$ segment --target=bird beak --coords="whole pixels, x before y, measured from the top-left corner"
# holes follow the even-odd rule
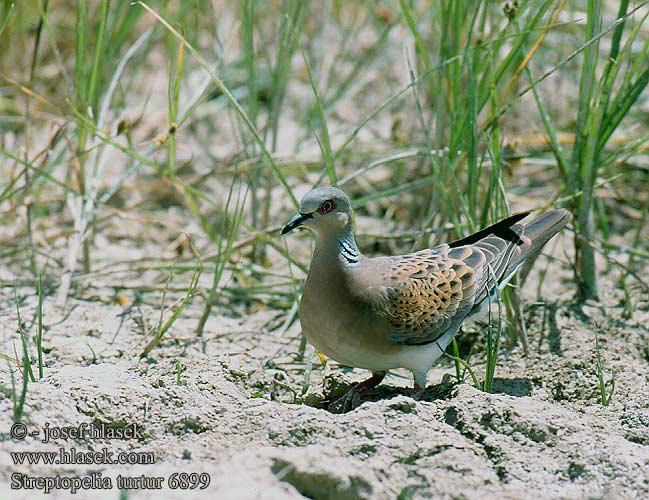
[[[297,213],[291,218],[283,229],[282,228],[281,234],[284,235],[289,232],[303,224],[307,219],[313,218],[313,214],[309,213]]]

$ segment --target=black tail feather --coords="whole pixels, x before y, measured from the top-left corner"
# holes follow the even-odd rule
[[[495,235],[505,240],[514,242],[518,245],[522,244],[520,237],[511,227],[524,218],[528,216],[531,212],[528,211],[515,214],[473,234],[461,239],[449,243],[449,247],[453,248],[476,243],[489,235]]]

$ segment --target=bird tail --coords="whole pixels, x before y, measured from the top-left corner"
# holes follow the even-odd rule
[[[519,268],[525,264],[527,271],[541,250],[544,244],[563,228],[569,221],[571,217],[568,211],[564,209],[554,209],[539,215],[527,222],[523,221],[531,214],[526,212],[513,215],[473,234],[449,244],[452,250],[449,255],[454,252],[463,253],[462,247],[469,246],[479,250],[484,257],[482,266],[484,271],[480,283],[476,284],[478,291],[475,296],[473,311],[480,308],[484,300],[506,285]]]
[[[517,233],[521,234],[521,239],[523,243],[519,248],[520,252],[516,252],[508,268],[515,269],[525,261],[529,259],[533,260],[545,244],[550,239],[562,229],[564,228],[571,219],[570,213],[565,209],[554,209],[539,215],[527,223],[518,223],[513,228]]]
[[[513,215],[473,234],[449,244],[451,248],[469,245],[479,248],[486,257],[486,264],[496,283],[489,283],[491,278],[484,283],[487,291],[493,290],[495,284],[500,288],[504,286],[518,269],[526,262],[531,265],[546,242],[562,229],[571,219],[570,213],[564,209],[554,209],[541,214],[527,222],[522,221],[529,216],[531,212],[525,212]]]

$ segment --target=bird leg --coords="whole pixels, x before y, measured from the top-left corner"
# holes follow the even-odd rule
[[[360,405],[361,401],[361,396],[366,396],[374,392],[374,390],[383,380],[387,372],[383,371],[378,371],[376,372],[372,372],[372,376],[349,389],[347,393],[340,398],[330,404],[329,408],[333,410],[339,409],[345,412],[351,411]]]
[[[427,382],[427,371],[423,371],[413,372],[413,379],[414,385],[410,395],[416,402],[420,399],[424,392],[426,388]],[[443,349],[439,348],[443,353]]]
[[[421,386],[416,382],[415,381],[413,389],[411,393],[411,397],[416,401],[420,399],[423,394],[425,390],[425,384],[423,387]]]

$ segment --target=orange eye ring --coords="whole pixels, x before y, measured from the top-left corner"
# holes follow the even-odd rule
[[[334,210],[336,206],[335,207],[335,203],[331,200],[325,200],[321,205],[319,209],[318,208],[318,212],[322,214],[326,214]]]

